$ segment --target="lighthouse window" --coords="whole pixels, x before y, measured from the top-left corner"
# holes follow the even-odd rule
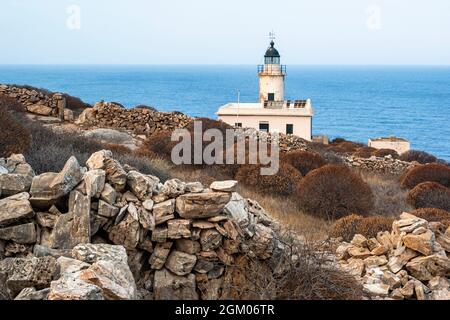
[[[275,94],[273,93],[268,93],[268,101],[274,101],[275,99]]]
[[[286,134],[293,134],[293,124],[286,124]]]
[[[235,123],[235,127],[238,128],[242,128],[242,123]]]
[[[267,122],[260,122],[259,125],[259,130],[262,131],[269,132],[269,123]]]

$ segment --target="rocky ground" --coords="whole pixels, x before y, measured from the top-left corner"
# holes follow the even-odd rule
[[[269,263],[277,250],[284,248],[275,236],[276,225],[256,202],[243,198],[235,192],[237,181],[214,182],[207,189],[199,183],[186,183],[176,179],[161,183],[158,178],[143,174],[114,160],[109,151],[99,151],[91,156],[84,167],[72,156],[60,173],[46,173],[36,176],[21,154],[0,160],[0,188],[2,197],[0,204],[0,295],[4,299],[60,300],[111,299],[207,299],[233,298],[233,293],[229,280],[232,270],[226,266],[232,266],[238,257],[244,255]]]
[[[379,232],[376,238],[367,239],[361,235],[356,235],[350,243],[341,242],[336,251],[336,255],[343,270],[355,276],[363,285],[366,291],[376,299],[389,299],[402,300],[407,299],[430,300],[450,300],[450,260],[447,255],[450,251],[450,226],[447,230],[440,222],[430,222],[407,213],[403,213],[398,220],[393,223],[392,232]]]

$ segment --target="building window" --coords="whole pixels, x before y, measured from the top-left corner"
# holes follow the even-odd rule
[[[286,134],[293,134],[293,124],[286,124]]]
[[[242,123],[235,123],[235,127],[240,128],[242,128]]]
[[[275,101],[275,94],[273,93],[268,93],[268,101]]]
[[[269,123],[267,122],[260,122],[259,125],[259,129],[260,131],[269,132]]]

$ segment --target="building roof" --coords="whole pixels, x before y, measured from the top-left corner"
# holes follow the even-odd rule
[[[307,101],[304,107],[298,108],[292,107],[288,108],[286,104],[281,108],[265,108],[263,103],[230,103],[226,105],[221,107],[216,114],[219,116],[233,116],[237,115],[242,116],[280,116],[297,117],[295,116],[304,117],[309,117],[313,116],[314,112],[310,100]]]
[[[403,138],[395,137],[382,137],[378,138],[373,138],[369,140],[375,142],[375,141],[392,142],[409,142],[409,141]]]
[[[266,58],[271,57],[280,57],[280,55],[277,49],[275,49],[274,44],[275,44],[274,41],[271,41],[270,46],[267,50],[265,54],[265,56]]]

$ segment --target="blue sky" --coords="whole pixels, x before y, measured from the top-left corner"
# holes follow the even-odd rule
[[[277,0],[126,0],[2,0],[0,15],[0,30],[2,37],[0,48],[0,64],[258,64],[268,44],[268,33],[273,29],[277,36],[276,42],[284,63],[293,64],[425,64],[450,65],[450,0]]]

